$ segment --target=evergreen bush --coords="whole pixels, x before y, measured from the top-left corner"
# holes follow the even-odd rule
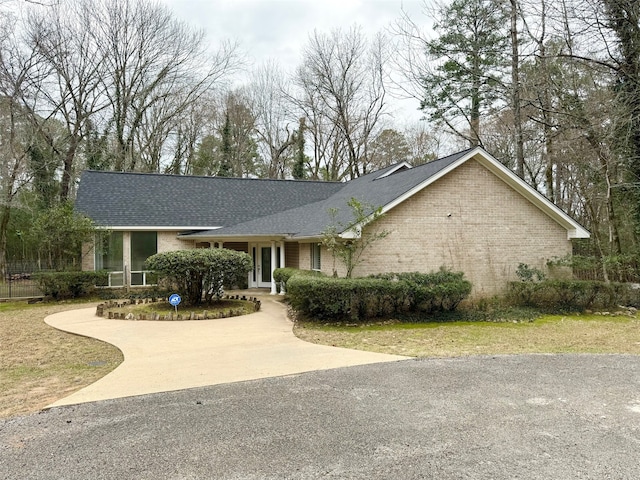
[[[89,295],[95,292],[95,286],[105,286],[108,282],[108,272],[104,271],[63,271],[59,272],[43,272],[35,273],[34,277],[44,295],[53,298],[57,300],[62,299],[77,298]]]
[[[507,298],[512,304],[524,307],[531,307],[548,313],[563,312],[582,312],[586,310],[593,310],[614,308],[620,305],[633,305],[637,302],[638,294],[629,284],[582,280],[544,280],[539,282],[509,282],[507,290]]]
[[[189,305],[198,305],[203,302],[210,303],[214,298],[220,299],[223,293],[223,288],[241,284],[252,267],[251,257],[247,253],[226,249],[193,249],[164,252],[153,255],[146,260],[146,268],[156,273],[162,278],[172,284],[184,299],[185,303]]]
[[[362,278],[341,278],[302,276],[295,275],[289,278],[287,289],[292,307],[310,318],[321,319],[360,321],[373,318],[387,317],[395,314],[414,313],[428,314],[437,312],[454,310],[471,292],[471,283],[464,279],[462,273],[442,270],[431,274],[411,273],[402,274],[392,273]]]

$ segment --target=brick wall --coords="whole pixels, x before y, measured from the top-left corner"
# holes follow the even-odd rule
[[[93,243],[83,243],[82,248],[82,258],[81,269],[84,271],[93,271],[95,267],[95,248]]]
[[[546,260],[555,256],[563,256],[571,252],[571,244],[564,229],[476,161],[471,160],[393,209],[377,222],[376,228],[389,230],[390,234],[372,245],[365,253],[365,260],[354,272],[354,276],[364,276],[372,273],[416,271],[429,272],[444,266],[463,272],[474,285],[474,295],[485,296],[499,293],[507,281],[516,279],[515,272],[519,263],[546,270]],[[331,274],[331,254],[322,249],[322,271]],[[308,264],[309,259],[303,259],[303,253],[309,248],[301,248],[301,266]]]
[[[191,249],[195,248],[195,240],[181,240],[176,236],[180,233],[177,231],[161,231],[157,233],[157,249],[158,253],[170,251]]]

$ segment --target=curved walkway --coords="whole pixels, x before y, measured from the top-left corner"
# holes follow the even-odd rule
[[[124,360],[115,370],[96,382],[50,405],[50,407],[190,388],[343,367],[401,360],[405,357],[310,344],[295,337],[284,306],[273,297],[263,296],[260,312],[235,318],[180,322],[109,320],[95,316],[95,307],[58,313],[44,319],[47,324],[63,331],[99,339],[114,345],[123,352]]]

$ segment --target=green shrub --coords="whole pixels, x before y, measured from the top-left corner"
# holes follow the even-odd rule
[[[418,312],[453,311],[461,301],[468,297],[472,288],[471,282],[464,280],[463,272],[453,272],[443,267],[436,272],[426,273],[415,272],[397,273],[390,273],[378,275],[373,275],[369,278],[376,278],[399,282],[405,284],[403,303],[408,303],[409,310]]]
[[[283,283],[284,281],[285,287],[291,277],[295,275],[316,276],[324,276],[324,274],[318,271],[310,270],[304,270],[293,268],[288,267],[284,268],[278,268],[274,270],[273,276],[275,281],[279,283]]]
[[[229,287],[241,283],[253,266],[251,258],[247,253],[226,249],[194,249],[165,252],[156,254],[146,259],[146,267],[174,285],[177,290],[183,297],[187,305],[200,305],[203,300],[207,303],[211,302],[213,298],[219,299],[223,292],[223,287]]]
[[[531,267],[528,264],[520,263],[516,271],[516,274],[521,281],[526,282],[543,281],[546,277],[544,273],[539,269]]]
[[[79,298],[94,293],[96,286],[103,286],[107,284],[108,280],[108,272],[104,271],[65,271],[61,272],[40,272],[33,275],[43,293],[47,296],[57,299]]]
[[[471,292],[471,283],[463,279],[463,274],[446,271],[441,271],[431,274],[412,273],[406,274],[397,274],[393,273],[363,278],[336,278],[293,275],[288,279],[287,288],[292,307],[296,310],[312,318],[322,319],[360,321],[372,318],[386,317],[396,314],[415,312],[426,314],[442,311],[452,311]]]
[[[628,284],[614,283],[606,283],[598,281],[574,280],[546,280],[539,282],[510,282],[507,291],[507,298],[515,305],[534,308],[547,312],[582,312],[586,310],[606,309],[613,308],[619,305],[626,305],[633,304],[638,295]]]

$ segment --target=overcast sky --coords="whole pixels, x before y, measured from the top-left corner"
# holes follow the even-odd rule
[[[233,39],[238,41],[243,51],[250,56],[251,63],[260,64],[271,59],[277,60],[284,69],[291,70],[299,63],[301,50],[313,30],[328,32],[338,27],[347,29],[355,24],[360,25],[366,33],[373,34],[385,28],[405,11],[414,19],[421,19],[423,0],[162,0],[174,11],[177,17],[204,29],[210,42],[214,45],[222,39]],[[413,119],[420,118],[416,112],[417,104],[416,100],[402,103],[402,110]]]

